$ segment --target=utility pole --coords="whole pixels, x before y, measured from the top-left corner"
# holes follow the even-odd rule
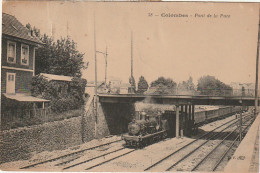
[[[131,78],[130,76],[131,80],[131,93],[134,93],[134,84],[133,69],[133,35],[131,30]]]
[[[68,20],[67,23],[67,38],[69,35],[69,31]]]
[[[97,51],[96,49],[96,53],[99,53],[104,55],[105,59],[105,83],[106,85],[107,77],[107,54],[108,56],[107,51],[107,46],[106,48],[106,52]]]
[[[106,64],[105,69],[105,86],[107,83],[107,54],[108,56],[107,51],[107,47],[106,45],[106,49],[105,60],[105,66]]]
[[[255,117],[258,112],[258,74],[259,58],[259,43],[260,39],[259,41],[260,37],[260,10],[259,13],[259,17],[258,32],[258,37],[257,48],[256,63],[256,73],[255,88]]]
[[[131,78],[133,78],[133,36],[131,31]]]
[[[52,35],[52,39],[55,40],[55,35],[56,31],[55,24],[52,23],[51,28]]]
[[[98,111],[97,105],[98,107],[97,92],[97,65],[96,50],[96,33],[95,18],[95,13],[94,16],[94,50],[95,66],[95,96],[94,100],[95,118],[95,128],[94,126],[95,130],[94,128],[95,134],[95,139],[97,136],[97,119],[98,113],[97,109]]]
[[[98,88],[97,85],[97,53],[100,53],[104,55],[105,57],[106,64],[105,73],[105,83],[106,85],[107,67],[107,46],[106,48],[106,52],[101,52],[96,50],[96,34],[95,23],[95,19],[94,22],[94,49],[95,53],[94,51],[95,57],[95,107],[94,105],[95,111],[95,137],[97,137],[97,129],[98,113],[98,104],[97,89]]]

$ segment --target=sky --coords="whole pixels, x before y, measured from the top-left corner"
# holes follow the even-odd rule
[[[259,9],[259,5],[252,3],[220,3],[186,2],[158,2],[150,3],[144,2],[140,3],[134,2],[70,2],[54,1],[50,2],[44,1],[23,1],[21,2],[7,2],[3,3],[3,12],[13,15],[24,25],[28,23],[40,29],[42,34],[45,33],[57,39],[68,36],[76,42],[78,50],[84,54],[84,61],[89,63],[88,69],[83,71],[83,77],[90,81],[94,80],[94,17],[96,25],[96,46],[98,51],[104,52],[107,46],[108,54],[108,76],[122,79],[125,83],[129,80],[131,67],[130,65],[131,59],[131,31],[133,34],[133,49],[134,75],[136,82],[142,74],[149,83],[161,76],[172,78],[176,82],[187,80],[191,75],[195,83],[202,76],[211,75],[226,83],[234,82],[249,83],[255,83],[255,76]],[[97,54],[98,74],[98,80],[104,80],[105,72],[105,57],[101,54]],[[175,15],[182,17],[166,17]],[[215,19],[214,15],[219,15]]]

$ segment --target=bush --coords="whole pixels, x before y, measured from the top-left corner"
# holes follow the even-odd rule
[[[16,117],[11,120],[6,117],[1,117],[1,130],[6,130],[13,129],[15,128],[28,126],[42,124],[46,122],[49,122],[58,121],[70,118],[75,117],[81,116],[84,112],[84,110],[82,106],[80,109],[65,111],[67,112],[58,113],[54,113],[48,114],[47,118],[38,116],[24,118],[20,117]]]
[[[33,96],[39,97],[50,100],[50,104],[51,108],[54,112],[62,112],[66,111],[80,108],[84,103],[84,97],[85,89],[87,82],[85,79],[74,77],[71,82],[61,81],[48,81],[43,77],[40,75],[38,75],[34,77],[33,76],[32,89],[31,91]]]
[[[73,97],[70,96],[65,98],[60,98],[52,101],[51,104],[52,110],[55,112],[62,112],[70,110],[73,110],[78,108],[83,104],[79,105],[78,102],[79,104],[78,100]]]

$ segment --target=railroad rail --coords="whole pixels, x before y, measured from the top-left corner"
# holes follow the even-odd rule
[[[122,147],[120,148],[115,150],[101,155],[88,159],[72,165],[68,166],[62,169],[64,170],[77,166],[91,161],[105,156],[111,154],[122,150],[126,148]]]
[[[90,170],[96,167],[100,166],[116,159],[124,156],[133,152],[137,150],[138,149],[135,149],[131,150],[127,152],[122,154],[109,159],[94,165],[87,168],[84,170]],[[70,168],[81,164],[86,163],[95,159],[108,155],[108,154],[116,152],[121,150],[124,148],[120,148],[120,149],[104,154],[90,159],[84,161],[68,167],[66,168],[64,168],[64,170]],[[229,123],[232,123],[232,125],[236,123],[237,122],[236,119],[235,120],[231,120],[224,124],[214,129],[215,130],[216,130],[225,125]],[[201,136],[204,137],[205,137],[205,135]],[[233,122],[234,121],[236,122]]]
[[[210,135],[215,131],[227,125],[227,127],[226,127],[219,132],[222,132],[227,129],[235,125],[239,120],[237,119],[233,119],[219,126],[207,133],[202,135],[198,138],[185,145],[177,150],[168,155],[150,166],[143,171],[147,171],[158,165],[164,161],[165,161],[174,155],[181,152],[182,151],[193,144],[204,138],[208,136],[208,138],[206,141],[199,145],[200,146],[194,149],[186,155],[179,160],[180,161],[174,162],[176,163],[172,165],[165,171],[169,171],[170,170],[179,163],[185,159],[190,155],[196,151],[202,146],[206,144],[207,142],[215,137],[216,137],[220,134],[216,134],[212,136],[209,136]],[[249,117],[253,114],[247,114],[243,116],[243,119],[247,117]]]
[[[138,149],[133,149],[125,153],[118,156],[112,158],[104,161],[102,162],[87,168],[84,170],[89,170],[93,168],[97,167],[109,162],[119,158],[126,155],[131,153],[137,150]]]
[[[100,145],[95,146],[84,149],[67,154],[54,158],[43,161],[26,166],[25,166],[19,169],[26,169],[50,162],[58,161],[58,160],[66,158],[65,161],[63,160],[59,163],[57,163],[53,166],[61,166],[65,165],[67,166],[60,169],[65,170],[67,170],[74,167],[81,165],[85,163],[89,163],[99,158],[101,158],[105,156],[109,155],[113,156],[107,159],[96,164],[90,166],[86,168],[83,169],[88,170],[89,170],[99,166],[103,165],[128,154],[132,153],[137,150],[135,149],[129,149],[122,147],[116,149],[91,158],[75,163],[76,160],[82,157],[78,154],[84,153],[86,151],[90,150],[122,141],[121,139],[117,140]],[[218,136],[218,134],[216,134],[212,136],[207,136],[210,135],[215,131],[219,129],[224,127],[220,132],[222,132],[232,126],[236,124],[239,120],[237,119],[233,119],[229,121],[202,135],[198,138],[191,142],[174,152],[157,162],[144,170],[145,171],[149,170],[170,157],[198,141],[206,137],[208,138],[207,141],[202,143],[201,146],[205,144],[211,139]],[[189,156],[185,156],[180,159],[181,160],[177,162],[167,169],[167,171],[171,170],[171,169],[183,160]],[[251,114],[244,114],[243,119],[250,117]],[[111,154],[119,152],[121,154],[114,156]],[[195,152],[198,148],[193,151],[188,154],[190,155]],[[71,162],[72,162],[75,161],[71,165],[66,165]],[[193,168],[193,170],[197,169],[199,165]],[[231,135],[231,132],[229,135],[224,138],[224,139],[229,138],[227,137]],[[121,151],[125,152],[122,155]],[[232,133],[235,131],[233,129]],[[223,158],[225,157],[224,155]],[[220,160],[219,163],[221,162]]]
[[[117,140],[103,144],[91,147],[77,151],[67,154],[54,158],[46,160],[39,162],[29,165],[19,168],[22,169],[27,169],[38,166],[39,165],[44,164],[49,162],[53,162],[58,160],[72,156],[74,156],[89,150],[95,149],[103,146],[109,145],[113,143],[116,143],[122,141],[122,139],[118,140]],[[78,158],[76,157],[77,158],[73,158],[61,163],[56,165],[56,166],[58,165],[62,165],[70,162]]]
[[[196,151],[202,147],[203,146],[211,140],[209,139],[201,145],[196,148],[191,152],[186,155],[181,159],[177,162],[175,163],[166,170],[167,171],[171,171],[172,169],[183,161],[190,156]],[[228,133],[230,134],[225,135],[225,134],[220,137],[224,137],[221,141],[217,146],[218,147],[214,147],[212,151],[210,153],[214,151],[229,137],[236,131],[239,130],[239,126],[232,131]],[[215,170],[220,163],[224,157],[218,161],[214,167],[212,171],[216,171]],[[197,165],[195,165],[195,167],[188,171],[194,171],[197,167]],[[232,144],[233,145],[237,139],[238,139],[239,135],[238,136]],[[230,124],[232,125],[225,128],[226,129],[227,129],[231,127],[232,126],[234,125]],[[245,131],[246,127],[245,129],[242,131]],[[198,165],[199,166],[201,163],[198,164]],[[249,127],[249,126],[250,125],[246,126]]]
[[[216,152],[217,149],[220,148],[221,144],[223,144],[226,138],[227,138],[235,131],[239,129],[237,128],[228,135],[217,145],[201,160],[190,170],[193,171],[198,171],[200,166],[205,162],[207,158],[215,152]],[[215,164],[212,169],[213,170],[206,170],[209,171],[215,171],[227,154],[234,145],[237,140],[238,140],[239,136],[238,134],[229,146],[224,152],[219,159]],[[243,129],[242,133],[243,133],[250,127],[251,123],[251,122]],[[221,150],[220,152],[222,152]]]
[[[222,155],[218,161],[214,166],[212,171],[216,171],[216,170],[220,164],[227,154],[231,149],[234,145],[237,140],[238,140],[239,136],[240,135],[238,135],[228,148]],[[250,123],[244,128],[243,132],[247,130],[251,125],[251,123]]]

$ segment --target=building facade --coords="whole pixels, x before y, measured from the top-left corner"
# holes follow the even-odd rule
[[[233,92],[233,96],[248,96],[253,97],[255,94],[255,84],[253,83],[243,83],[235,82],[231,82],[230,85],[232,88]]]
[[[35,49],[43,44],[37,37],[33,36],[32,32],[21,24],[14,16],[8,14],[2,13],[2,55],[1,60],[2,64],[1,69],[1,93],[10,94],[18,94],[16,93],[30,94],[32,76],[34,76],[35,70]]]
[[[116,79],[111,79],[109,82],[109,93],[114,94],[127,94],[131,92],[131,85],[128,83],[122,83],[122,80]]]

